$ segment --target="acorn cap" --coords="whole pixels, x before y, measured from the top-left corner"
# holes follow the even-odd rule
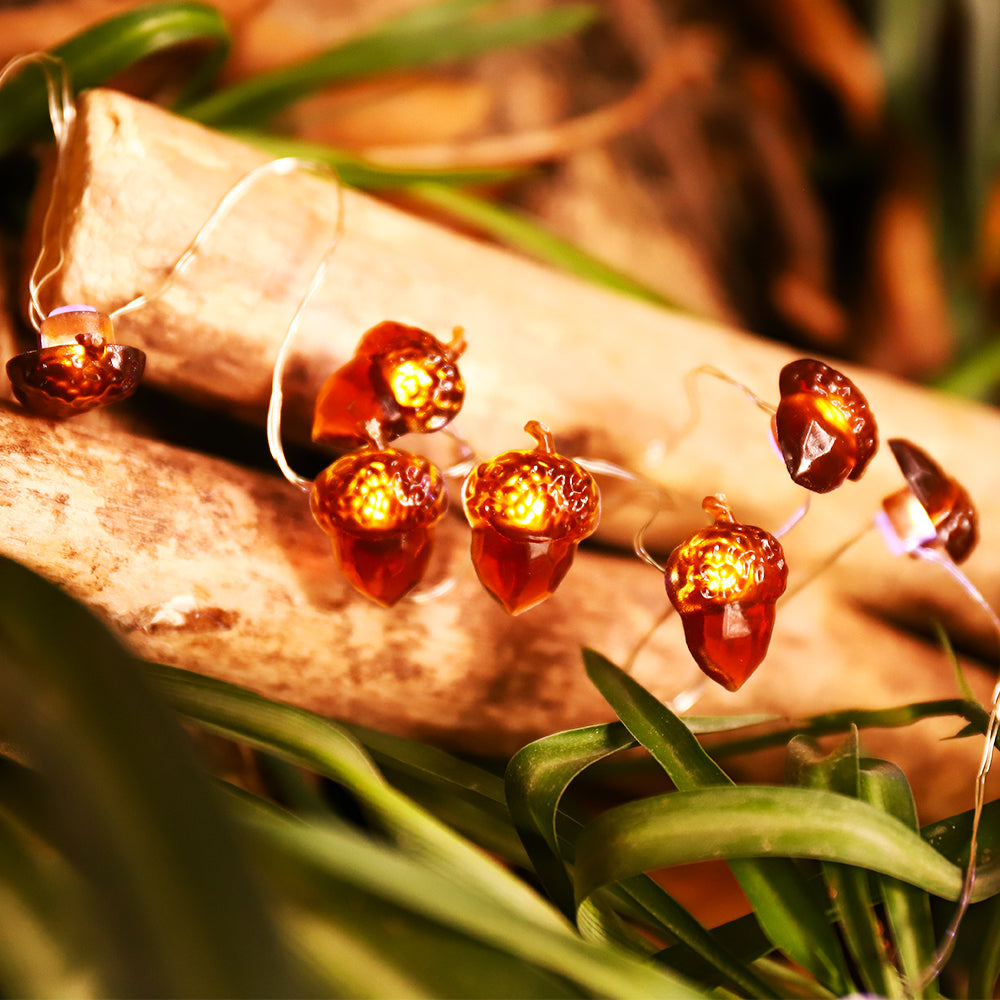
[[[775,435],[789,474],[796,483],[816,492],[828,492],[842,484],[845,478],[860,480],[878,447],[877,424],[865,397],[850,379],[824,362],[806,358],[784,365],[779,375],[780,400],[774,417]]]
[[[373,539],[431,527],[445,514],[448,504],[447,490],[442,474],[429,460],[417,455],[392,449],[364,448],[344,456],[321,472],[314,482],[311,494],[311,509],[318,523],[327,532],[338,531]]]
[[[488,526],[509,539],[525,541],[552,541],[560,539],[577,542],[593,533],[599,523],[601,508],[599,491],[593,477],[577,463],[554,452],[550,431],[536,421],[530,421],[525,429],[540,442],[535,449],[508,451],[476,466],[465,480],[462,493],[463,506],[472,529]]]
[[[978,516],[967,491],[944,471],[925,451],[906,439],[894,438],[888,443],[910,490],[928,515],[937,532],[935,543],[944,548],[955,563],[963,562],[978,543]]]
[[[695,532],[673,550],[668,560],[665,575],[665,586],[671,602],[679,612],[718,610],[730,603],[750,604],[776,601],[786,589],[788,572],[781,543],[764,529],[736,521],[723,497],[705,497],[703,508],[714,517],[714,524]]]
[[[17,355],[7,362],[6,370],[16,397],[29,411],[42,416],[63,419],[125,399],[136,391],[145,368],[146,355],[139,349],[111,343],[98,346],[76,343],[42,348]]]

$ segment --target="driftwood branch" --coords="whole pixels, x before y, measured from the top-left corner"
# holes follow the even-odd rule
[[[508,750],[546,731],[605,719],[609,714],[582,674],[578,647],[589,644],[620,660],[665,605],[661,580],[625,550],[585,551],[554,600],[512,621],[480,590],[466,556],[467,535],[456,517],[441,533],[438,574],[455,576],[456,588],[436,602],[382,611],[357,598],[339,578],[302,495],[276,479],[124,433],[108,435],[89,416],[63,427],[5,411],[0,429],[10,458],[1,489],[12,520],[4,550],[59,580],[111,620],[141,654],[227,677],[321,711],[481,751]],[[700,365],[714,364],[767,397],[790,353],[733,330],[672,314],[593,288],[418,220],[350,190],[346,195],[346,233],[322,289],[303,319],[286,386],[288,435],[304,437],[317,387],[351,353],[362,331],[388,317],[444,334],[461,323],[470,345],[461,363],[469,390],[460,428],[482,456],[523,445],[526,419],[544,419],[564,452],[611,460],[667,487],[678,502],[657,520],[649,541],[665,548],[703,520],[698,501],[707,493],[725,491],[740,518],[776,528],[802,500],[769,447],[766,419],[730,387],[707,378],[697,384],[699,412],[692,432],[684,375]],[[299,175],[262,181],[215,233],[191,268],[162,298],[120,320],[119,339],[148,352],[148,383],[167,393],[262,424],[277,346],[337,222],[333,185],[313,176]],[[244,145],[116,93],[96,91],[82,97],[64,188],[55,193],[65,264],[46,292],[46,306],[82,301],[108,310],[156,286],[231,184],[265,157]],[[960,641],[995,661],[996,638],[971,604],[934,568],[891,557],[872,535],[803,592],[781,605],[770,658],[737,696],[712,691],[699,711],[774,711],[793,716],[849,705],[883,705],[955,693],[950,669],[937,648],[885,623],[943,618]],[[867,394],[885,436],[910,436],[964,482],[982,510],[982,543],[968,570],[989,599],[1000,602],[1000,465],[982,458],[998,453],[1000,420],[993,411],[930,394],[869,372],[849,371]],[[786,545],[795,585],[863,524],[902,481],[886,449],[862,481],[818,500]],[[892,757],[928,760],[917,782],[939,802],[963,794],[941,762],[975,759],[973,745],[937,746],[933,725],[891,736]],[[676,621],[667,623],[636,665],[636,673],[664,698],[687,686],[692,669]],[[646,514],[641,498],[609,487],[602,541],[624,547]]]

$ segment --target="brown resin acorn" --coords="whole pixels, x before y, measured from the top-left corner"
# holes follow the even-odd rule
[[[63,419],[125,399],[136,390],[145,367],[145,355],[140,349],[115,344],[111,318],[91,307],[75,305],[56,309],[42,322],[39,332],[40,348],[15,356],[7,362],[6,369],[15,395],[25,408],[40,416]]]
[[[877,426],[866,399],[847,377],[824,363],[813,359],[801,359],[784,366],[779,377],[780,400],[773,421],[774,435],[791,478],[797,484],[816,493],[826,493],[838,488],[846,479],[859,480],[878,447]]]
[[[311,510],[317,522],[330,537],[339,567],[355,589],[382,606],[393,606],[423,579],[432,552],[434,527],[447,510],[448,502],[446,486],[441,472],[424,457],[388,448],[367,447],[346,455],[318,474],[311,491]]]
[[[943,549],[956,564],[966,559],[978,542],[978,518],[969,494],[958,482],[946,474],[927,453],[906,439],[891,439],[888,443],[907,482],[907,487],[883,500],[883,508],[904,550],[909,551],[919,546]]]
[[[569,570],[580,541],[595,531],[600,517],[600,497],[594,478],[577,463],[556,453],[549,428],[536,421],[529,421],[524,430],[538,441],[536,449],[508,451],[475,467],[463,486],[463,506],[472,530],[471,557],[482,585],[514,616],[538,604],[553,594]]]
[[[407,433],[427,433],[439,430],[448,424],[459,411],[464,400],[465,387],[456,363],[465,348],[461,328],[456,328],[451,342],[445,345],[424,330],[392,321],[385,321],[369,329],[362,337],[352,359],[332,374],[323,385],[316,401],[312,434],[314,440],[347,449],[358,447],[375,438],[387,443]]]
[[[669,599],[681,617],[688,649],[702,671],[729,691],[737,691],[765,658],[775,619],[775,602],[786,589],[787,567],[781,545],[775,537],[760,528],[737,522],[722,495],[705,497],[702,508],[714,518],[714,524],[691,535],[671,553],[666,567],[665,584]]]

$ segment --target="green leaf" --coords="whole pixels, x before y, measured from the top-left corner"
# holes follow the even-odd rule
[[[918,983],[934,958],[935,942],[930,902],[926,894],[905,882],[885,876],[876,876],[879,883],[887,920],[904,977],[911,989]],[[910,787],[901,769],[891,762],[866,758],[862,758],[859,776],[860,798],[897,819],[911,829],[918,830],[916,808]],[[940,997],[936,978],[926,985],[920,995],[927,998]]]
[[[593,6],[568,3],[517,16],[484,18],[480,8],[497,5],[490,0],[454,0],[406,12],[370,31],[299,63],[250,78],[182,109],[190,118],[215,127],[260,126],[289,105],[325,86],[376,74],[426,68],[460,60],[499,49],[533,44],[570,35],[593,21],[596,12]]]
[[[3,799],[5,808],[0,810],[0,927],[0,988],[5,996],[77,996],[86,986],[89,993],[98,994],[95,958],[101,943],[90,936],[84,888],[62,859],[24,829],[7,814],[8,803]]]
[[[419,203],[443,211],[455,219],[472,225],[502,243],[546,263],[600,286],[676,311],[686,311],[683,306],[562,239],[527,217],[470,194],[442,184],[421,183],[408,185],[406,191]]]
[[[560,812],[560,804],[567,787],[585,769],[611,755],[635,745],[634,739],[621,722],[582,728],[547,736],[523,748],[510,760],[506,775],[507,793],[511,811],[526,848],[549,895],[570,916],[577,910],[571,869],[567,862],[572,860],[573,845],[560,836],[559,820],[574,833],[580,826]],[[770,996],[769,988],[721,945],[688,911],[649,878],[641,877],[626,880],[615,886],[611,899],[624,904],[631,918],[645,923],[649,929],[682,942],[733,986],[753,996]],[[595,919],[585,908],[578,913],[578,918]]]
[[[975,886],[972,895],[972,902],[984,900],[1000,893],[1000,799],[985,804],[978,834],[979,862],[977,866]],[[963,868],[968,864],[972,817],[972,809],[924,827],[921,832],[923,837],[948,860]]]
[[[242,796],[233,800],[246,822],[262,838],[263,846],[300,874],[300,885],[337,904],[333,885],[347,884],[581,985],[587,991],[598,995],[621,997],[700,996],[680,980],[617,951],[581,940],[566,924],[544,925],[522,919],[484,898],[477,890],[402,853],[344,827],[308,825],[291,820]],[[332,880],[331,890],[324,890],[323,881]]]
[[[784,858],[755,858],[749,861],[734,857],[729,865],[750,901],[762,927],[773,943],[791,958],[811,971],[822,983],[841,993],[848,991],[850,981],[836,937],[828,923],[822,902],[813,896],[790,861]],[[583,655],[588,675],[631,732],[663,768],[680,790],[732,784],[729,778],[708,755],[691,732],[678,717],[627,674],[598,653],[585,649]]]
[[[614,807],[592,820],[580,835],[577,846],[578,893],[584,897],[613,880],[664,867],[718,858],[755,858],[766,857],[803,858],[836,862],[886,874],[947,899],[957,899],[961,886],[961,871],[901,822],[858,800],[819,789],[747,785],[706,788],[660,795]]]
[[[92,889],[92,919],[115,944],[114,992],[150,996],[280,995],[303,990],[303,981],[282,944],[259,887],[246,862],[241,841],[211,787],[194,762],[186,736],[146,686],[134,660],[90,613],[50,584],[7,558],[0,561],[0,724],[32,763],[45,786],[46,832]]]
[[[878,709],[852,708],[817,714],[792,725],[753,735],[716,742],[712,748],[712,756],[720,758],[736,756],[770,747],[785,745],[796,736],[814,737],[848,732],[855,726],[860,729],[871,728],[901,728],[926,718],[955,716],[969,720],[976,727],[973,732],[984,733],[987,717],[985,710],[976,702],[954,698],[921,702]]]
[[[289,705],[276,703],[224,682],[157,664],[146,665],[155,684],[175,709],[201,726],[332,778],[357,795],[367,810],[397,842],[452,879],[474,888],[497,906],[518,914],[524,922],[548,926],[564,926],[557,913],[508,871],[390,786],[354,739],[335,724],[315,714]]]
[[[206,2],[159,2],[132,9],[88,28],[51,50],[51,54],[64,61],[74,92],[97,86],[149,55],[180,45],[194,42],[208,46],[209,53],[200,71],[189,83],[189,87],[203,86],[215,74],[225,58],[229,45],[228,27],[218,11]],[[35,68],[27,67],[0,88],[0,154],[25,138],[40,135],[49,120],[47,94],[42,74]]]
[[[986,912],[985,920],[978,927],[974,957],[969,970],[968,997],[992,997],[996,995],[995,991],[1000,973],[1000,896],[996,896],[987,903],[982,904]]]
[[[636,743],[622,724],[593,726],[552,735],[527,745],[511,758],[505,776],[506,791],[510,812],[535,870],[551,898],[567,916],[573,917],[576,911],[575,892],[560,848],[557,824],[562,796],[571,781],[591,764]]]
[[[265,151],[274,158],[291,157],[322,162],[335,169],[340,180],[346,185],[367,190],[379,190],[399,188],[415,183],[432,182],[450,185],[487,185],[506,182],[525,175],[527,171],[521,168],[397,168],[371,163],[363,158],[326,145],[244,129],[226,129],[230,135]]]
[[[821,866],[829,897],[839,922],[848,949],[866,992],[883,997],[903,997],[903,988],[891,959],[875,910],[875,904],[867,872],[857,868],[824,861]],[[858,797],[860,785],[860,756],[857,729],[853,728],[848,738],[829,755],[822,755],[814,745],[802,739],[794,740],[789,748],[789,757],[795,763],[796,783],[809,788],[825,789],[845,796]]]

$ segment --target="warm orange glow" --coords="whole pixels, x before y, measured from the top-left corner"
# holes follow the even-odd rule
[[[780,542],[761,528],[736,522],[722,495],[704,498],[703,508],[715,519],[712,525],[694,533],[670,554],[664,582],[669,599],[682,618],[687,646],[699,667],[714,680],[733,691],[740,687],[765,657],[774,621],[774,604],[787,585],[787,568]]]
[[[388,379],[393,396],[400,406],[418,409],[426,405],[432,393],[434,381],[426,368],[412,360],[403,360],[392,372]]]
[[[600,516],[600,496],[593,478],[581,465],[555,453],[550,430],[533,420],[524,429],[538,441],[536,449],[509,451],[475,467],[465,481],[462,497],[466,515],[473,530],[472,559],[482,584],[514,615],[529,609],[552,594],[570,568],[577,543],[595,530]]]
[[[851,415],[841,400],[833,396],[813,395],[812,400],[812,405],[821,417],[830,425],[845,435],[853,436],[851,425]]]

